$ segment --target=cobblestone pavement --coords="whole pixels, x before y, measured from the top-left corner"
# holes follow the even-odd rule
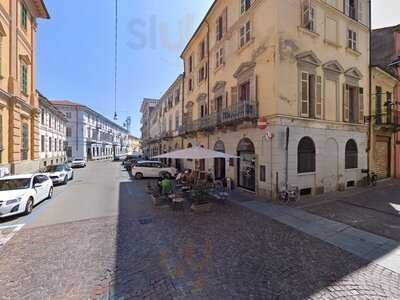
[[[327,202],[323,195],[319,197],[318,201],[311,199],[310,203],[303,202],[300,207],[311,213],[350,225],[357,228],[365,230],[400,242],[400,181],[396,180],[389,181],[378,183],[378,186],[369,188],[361,188],[347,194],[343,197],[341,193],[333,194]]]
[[[175,213],[168,208],[154,208],[143,190],[144,182],[121,181],[119,189],[119,214],[117,215],[39,227],[24,228],[2,248],[0,255],[0,299],[252,299],[400,299],[400,275],[373,264],[368,263],[346,252],[255,213],[229,203],[225,205],[214,204],[211,214],[196,215],[188,211]]]

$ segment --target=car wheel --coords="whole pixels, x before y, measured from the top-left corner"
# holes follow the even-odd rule
[[[49,190],[48,197],[48,199],[51,199],[53,195],[53,188],[52,186]]]
[[[141,173],[136,173],[135,175],[135,179],[139,180],[143,178],[143,174]]]
[[[27,215],[28,215],[32,212],[33,208],[33,199],[31,196],[28,200],[28,201],[26,205],[24,214]]]
[[[63,184],[66,185],[68,182],[68,175],[66,174],[64,178]]]

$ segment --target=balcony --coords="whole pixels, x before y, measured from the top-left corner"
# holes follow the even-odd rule
[[[232,106],[228,108],[224,109],[218,113],[217,124],[225,125],[234,124],[240,123],[244,121],[250,121],[258,118],[258,107],[257,103],[253,102],[246,102],[241,104]]]
[[[219,127],[228,126],[234,126],[246,121],[250,121],[254,120],[258,118],[258,107],[256,102],[246,102],[239,105],[235,105],[221,110],[221,111],[212,113],[202,118],[196,120],[192,120],[185,114],[183,121],[183,125],[179,129],[179,135],[188,134],[198,131],[212,131]]]
[[[165,131],[161,133],[161,139],[168,139],[173,138],[173,132],[171,131]]]
[[[388,112],[379,114],[375,117],[375,121],[374,126],[378,129],[391,131],[398,132],[400,131],[400,111],[390,111]]]

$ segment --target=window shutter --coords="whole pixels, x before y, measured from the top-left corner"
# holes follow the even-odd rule
[[[231,88],[231,106],[235,107],[237,106],[238,98],[238,90],[237,86]]]
[[[346,15],[349,16],[350,14],[350,5],[349,0],[344,0],[344,10]]]
[[[359,123],[364,124],[364,92],[363,88],[359,88],[359,119]]]
[[[301,106],[300,115],[303,117],[309,117],[309,94],[310,96],[309,89],[309,74],[306,72],[301,72]]]
[[[349,86],[346,84],[344,84],[343,93],[343,121],[345,122],[349,122]]]
[[[316,97],[315,110],[315,114],[316,118],[321,118],[322,116],[322,78],[321,76],[317,76],[316,81]]]
[[[358,14],[357,18],[359,22],[363,23],[363,5],[362,0],[358,0]]]

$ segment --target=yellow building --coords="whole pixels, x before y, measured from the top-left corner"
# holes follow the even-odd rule
[[[194,144],[240,156],[237,161],[230,161],[228,165],[224,161],[202,162],[200,167],[204,170],[212,168],[218,177],[230,176],[236,185],[259,194],[275,197],[282,188],[291,185],[298,188],[302,195],[322,193],[355,186],[363,176],[361,170],[367,167],[368,129],[363,116],[368,115],[369,67],[369,4],[367,0],[350,1],[323,0],[216,0],[181,54],[184,64],[184,126],[185,148]],[[257,129],[257,121],[261,118],[266,118],[268,125],[267,130]]]
[[[141,154],[142,152],[141,140],[138,138],[132,135],[128,135],[128,153],[131,154]]]
[[[37,18],[50,18],[42,0],[0,0],[0,120],[1,138],[0,165],[7,168],[13,173],[22,173],[37,170],[39,166],[39,109],[38,98],[36,92],[36,42]]]
[[[397,124],[397,117],[395,114],[395,106],[397,101],[394,99],[395,89],[399,81],[399,79],[382,68],[376,66],[372,68],[372,84],[371,107],[371,112],[370,123],[371,127],[370,144],[371,146],[369,159],[370,163],[370,169],[376,173],[380,178],[391,177],[395,175],[395,135]]]

